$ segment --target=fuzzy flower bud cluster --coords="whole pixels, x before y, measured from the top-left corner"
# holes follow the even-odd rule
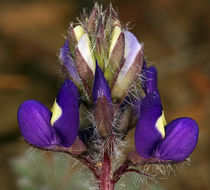
[[[127,90],[132,83],[137,80],[143,64],[143,47],[132,33],[122,27],[117,14],[110,6],[104,13],[100,7],[96,5],[93,9],[88,19],[83,17],[80,21],[80,24],[75,26],[71,24],[68,31],[68,36],[64,45],[61,49],[60,56],[59,56],[67,75],[76,84],[78,88],[83,90],[91,95],[96,69],[96,65],[98,64],[111,90],[112,99],[115,101],[120,101],[123,97],[127,95]]]
[[[39,148],[55,151],[68,152],[81,159],[81,155],[89,156],[85,160],[86,166],[88,161],[88,166],[99,180],[101,189],[106,185],[115,184],[119,177],[123,172],[127,172],[132,164],[137,164],[158,163],[163,162],[167,163],[182,162],[191,154],[197,144],[198,136],[198,127],[196,123],[193,119],[185,117],[176,119],[167,124],[164,114],[157,85],[157,72],[155,67],[148,67],[144,58],[143,47],[133,33],[124,28],[112,6],[110,6],[104,11],[96,4],[90,14],[84,13],[78,24],[71,24],[68,30],[68,35],[64,44],[60,50],[59,59],[61,63],[61,67],[65,80],[58,93],[51,111],[41,103],[35,100],[28,100],[21,105],[18,111],[18,123],[23,136],[28,143]],[[115,161],[113,156],[117,143],[123,142],[129,131],[135,127],[135,145],[132,152],[125,156],[127,158],[124,164],[117,171],[112,171],[111,166]],[[105,184],[103,180],[106,170],[110,180],[110,184]],[[90,122],[83,114],[90,113],[91,117]],[[97,162],[101,163],[96,168]],[[92,163],[95,167],[90,167]],[[111,178],[109,173],[113,173]]]

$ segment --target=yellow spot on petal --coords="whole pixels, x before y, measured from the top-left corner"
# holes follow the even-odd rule
[[[116,43],[120,34],[121,34],[121,28],[119,26],[115,26],[112,33],[111,43],[109,53],[109,57],[110,57]]]
[[[158,130],[161,134],[164,139],[165,136],[165,131],[164,127],[165,127],[167,123],[164,115],[164,111],[162,111],[162,114],[158,119],[156,123],[156,126]]]
[[[59,119],[62,114],[62,110],[58,104],[57,105],[56,99],[54,103],[54,104],[51,110],[52,114],[51,122],[51,126],[53,126],[55,122]]]
[[[77,41],[79,41],[84,33],[84,30],[81,25],[79,25],[75,27],[74,30],[74,31]]]

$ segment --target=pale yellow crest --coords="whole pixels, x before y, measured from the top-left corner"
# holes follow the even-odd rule
[[[83,27],[80,25],[79,25],[75,27],[74,30],[74,31],[77,41],[79,41],[84,33],[85,33]]]
[[[112,33],[111,41],[110,45],[111,43],[110,47],[109,52],[109,57],[110,57],[116,43],[121,33],[121,28],[119,26],[115,26]]]
[[[156,126],[158,130],[161,134],[164,139],[165,136],[165,131],[164,127],[165,127],[167,123],[164,115],[164,111],[162,111],[162,114],[158,119],[156,123]]]
[[[54,103],[54,104],[51,110],[52,114],[51,121],[51,125],[52,127],[54,123],[59,119],[62,114],[62,110],[58,104],[57,105],[56,99]]]

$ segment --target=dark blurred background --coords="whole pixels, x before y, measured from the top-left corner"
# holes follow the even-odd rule
[[[130,22],[131,30],[145,46],[145,56],[150,64],[155,64],[158,70],[159,88],[166,115],[168,121],[181,116],[186,116],[194,118],[198,123],[200,127],[199,141],[197,146],[191,157],[192,162],[190,167],[185,167],[178,172],[176,176],[170,175],[167,180],[161,180],[160,182],[165,189],[176,190],[205,190],[210,189],[210,100],[210,8],[210,0],[193,0],[189,1],[177,0],[112,0],[112,4],[118,10],[120,18],[124,23]],[[59,71],[57,54],[59,49],[64,41],[63,35],[66,35],[68,26],[71,21],[76,21],[75,18],[81,12],[83,7],[90,9],[93,5],[95,1],[85,0],[0,0],[0,7],[0,122],[0,189],[4,190],[17,189],[15,180],[16,178],[10,166],[10,160],[21,154],[28,147],[21,138],[16,119],[16,114],[18,106],[25,100],[30,99],[37,99],[50,107],[51,106],[61,81],[61,76]],[[104,7],[110,3],[106,0],[97,2],[103,3]]]

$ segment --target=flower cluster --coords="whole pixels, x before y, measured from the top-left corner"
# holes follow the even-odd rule
[[[144,58],[143,47],[134,35],[122,26],[117,14],[110,5],[104,12],[96,3],[89,17],[85,12],[77,25],[71,24],[69,28],[67,38],[63,46],[60,50],[59,59],[61,63],[61,69],[66,79],[61,87],[51,111],[41,103],[35,100],[28,100],[21,105],[18,111],[18,124],[25,140],[30,144],[36,147],[49,150],[67,152],[83,161],[94,173],[96,177],[100,180],[100,188],[106,186],[106,180],[102,181],[108,176],[110,179],[111,165],[116,161],[112,159],[113,149],[111,145],[123,140],[131,128],[135,127],[135,146],[134,151],[138,156],[137,163],[141,163],[142,159],[155,162],[155,161],[170,162],[182,162],[191,154],[197,143],[199,130],[195,120],[188,118],[178,118],[167,124],[165,119],[163,110],[157,85],[157,72],[155,67],[148,67]],[[123,172],[127,172],[129,168],[133,163],[132,153],[130,153],[124,165],[114,172],[110,183],[113,186]],[[95,121],[91,123],[83,118],[82,115],[85,111],[91,113]],[[96,151],[92,145],[97,142],[97,138],[101,142],[101,146]],[[93,151],[99,156],[96,160],[92,155]],[[83,119],[83,126],[79,125]],[[101,164],[96,164],[99,159]]]

